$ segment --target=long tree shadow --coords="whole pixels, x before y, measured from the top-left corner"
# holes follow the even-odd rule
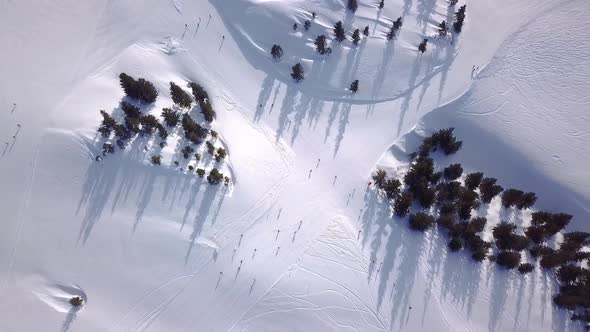
[[[259,121],[263,114],[267,103],[270,98],[273,86],[275,82],[275,78],[268,74],[264,80],[263,80],[260,93],[259,94],[256,107],[256,111],[254,117],[254,121]],[[273,104],[274,106],[274,101]]]
[[[385,80],[390,66],[390,62],[394,55],[395,47],[395,40],[390,40],[392,41],[387,41],[382,55],[380,64],[378,66],[377,74],[372,84],[371,99],[377,99],[380,91]],[[376,104],[369,104],[367,107],[367,116],[373,113]]]
[[[64,321],[61,328],[61,332],[68,332],[70,329],[73,323],[77,317],[77,313],[81,310],[81,307],[76,307],[72,306],[72,307],[68,312]]]
[[[426,31],[430,23],[435,23],[430,21],[430,17],[435,9],[436,4],[436,0],[418,0],[417,8],[416,13],[416,19],[418,24],[422,26],[422,35],[425,35]]]
[[[200,204],[199,205],[199,209],[196,214],[194,219],[192,232],[190,236],[190,241],[185,258],[185,264],[187,263],[197,239],[201,233],[208,216],[211,208],[219,190],[219,186],[215,185],[209,185],[205,190]]]
[[[409,77],[408,87],[408,91],[402,102],[400,112],[400,117],[398,123],[397,134],[395,135],[399,136],[403,127],[405,117],[410,105],[411,100],[413,95],[417,78],[420,72],[422,61],[422,56],[418,55],[413,63],[412,70]]]

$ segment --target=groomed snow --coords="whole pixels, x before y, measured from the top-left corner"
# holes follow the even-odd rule
[[[424,235],[409,231],[406,220],[394,219],[374,191],[365,189],[371,172],[378,166],[402,172],[408,164],[404,154],[417,146],[419,137],[452,125],[465,147],[453,157],[437,159],[439,166],[461,161],[467,171],[481,171],[498,179],[501,185],[538,193],[537,208],[574,214],[572,228],[587,230],[590,177],[584,167],[589,162],[588,102],[590,60],[586,13],[590,4],[582,0],[468,1],[466,28],[453,42],[433,41],[422,57],[415,50],[422,37],[435,35],[438,22],[451,16],[445,0],[388,0],[381,12],[372,1],[362,1],[355,15],[346,12],[341,0],[211,0],[87,1],[64,0],[56,2],[13,1],[0,3],[0,74],[0,209],[4,226],[0,238],[0,331],[558,331],[581,330],[550,302],[556,286],[551,276],[537,271],[525,277],[487,263],[475,265],[466,254],[447,254],[445,237],[435,230]],[[167,83],[199,82],[208,90],[219,116],[213,124],[230,152],[224,171],[232,173],[231,187],[210,186],[195,176],[175,169],[172,136],[162,167],[151,166],[140,142],[97,163],[93,157],[102,150],[96,130],[101,120],[98,110],[114,111],[123,96],[116,77],[123,72],[152,81],[161,93],[150,111],[156,115],[171,104]],[[358,47],[330,42],[334,52],[326,58],[313,52],[313,39],[322,32],[332,39],[332,25],[342,19],[346,28],[370,26],[370,37]],[[393,20],[401,15],[405,19],[400,36],[387,44],[384,36]],[[288,74],[296,61],[305,65],[306,80],[294,85]],[[277,42],[286,52],[281,62],[272,61],[268,49]],[[503,217],[495,201],[486,212],[493,223]],[[73,310],[66,301],[72,296],[84,297],[86,305]],[[352,96],[346,89],[355,78],[360,80],[360,92]],[[318,14],[308,33],[302,27],[313,10]],[[472,65],[481,69],[472,80]]]

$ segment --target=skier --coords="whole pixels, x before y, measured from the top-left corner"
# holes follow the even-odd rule
[[[185,29],[189,28],[188,27],[187,23],[186,25],[185,23]]]
[[[95,158],[95,160],[98,162],[100,162],[104,159],[99,155],[98,154]]]
[[[320,159],[319,157],[317,163],[316,168],[318,168],[319,167]]]
[[[368,189],[372,184],[372,183],[370,180],[368,183]]]

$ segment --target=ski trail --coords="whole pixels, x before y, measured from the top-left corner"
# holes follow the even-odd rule
[[[32,189],[34,182],[37,166],[38,157],[39,151],[39,146],[37,145],[32,165],[32,170],[29,184],[26,191],[24,200],[19,211],[18,216],[17,231],[16,236],[15,243],[11,251],[6,277],[4,284],[4,288],[8,282],[9,277],[12,272],[13,267],[17,249],[22,234],[22,230],[25,222],[24,214],[30,202],[32,193]]]

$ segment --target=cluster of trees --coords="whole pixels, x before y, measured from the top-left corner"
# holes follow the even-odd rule
[[[520,210],[525,209],[532,207],[535,203],[537,199],[536,194],[532,192],[528,192],[526,193],[520,190],[514,189],[506,189],[502,194],[502,204],[504,208],[515,207]]]
[[[408,220],[410,229],[423,232],[437,225],[444,230],[449,237],[448,247],[450,251],[455,252],[464,249],[469,251],[473,260],[479,262],[488,259],[507,269],[517,269],[522,275],[534,271],[534,262],[522,262],[522,252],[527,250],[534,259],[538,259],[541,267],[545,269],[556,269],[560,287],[558,294],[554,298],[554,303],[562,308],[575,311],[572,319],[590,322],[590,270],[583,266],[582,262],[590,260],[590,252],[585,250],[585,246],[590,245],[590,233],[582,232],[563,233],[563,240],[556,250],[547,245],[551,238],[562,231],[570,222],[572,215],[561,213],[552,213],[540,211],[532,213],[531,225],[521,230],[515,224],[503,221],[493,227],[492,231],[493,241],[485,241],[481,235],[487,223],[486,218],[471,216],[471,211],[483,203],[489,204],[493,198],[500,194],[503,208],[527,209],[534,205],[537,198],[535,193],[512,189],[503,190],[495,178],[486,178],[482,172],[469,173],[463,177],[464,186],[458,180],[463,176],[463,169],[460,164],[451,164],[441,172],[435,172],[434,163],[429,154],[440,148],[446,153],[453,153],[460,149],[463,144],[453,136],[453,128],[440,131],[429,137],[425,138],[417,153],[412,155],[418,158],[410,164],[410,168],[403,178],[403,183],[396,179],[388,178],[384,170],[378,169],[372,176],[375,185],[392,202],[394,214],[400,217],[409,216]],[[434,205],[438,210],[438,219],[424,211],[412,213],[414,204],[428,210]]]
[[[426,157],[432,152],[436,152],[439,148],[443,151],[445,155],[453,154],[460,150],[462,146],[462,141],[458,141],[453,134],[454,128],[449,128],[445,129],[442,129],[428,137],[425,138],[419,148],[418,153],[419,158]],[[413,152],[410,156],[413,158],[417,155]]]
[[[132,77],[122,72],[119,76],[121,86],[128,97],[142,101],[148,103],[153,103],[157,99],[158,93],[155,87],[151,82],[144,79],[140,78],[136,80]]]
[[[193,96],[196,101],[201,109],[201,112],[207,122],[212,122],[216,116],[216,113],[212,105],[208,94],[206,90],[200,85],[196,83],[192,82],[187,85],[191,88]],[[282,48],[281,50],[280,50],[282,55]]]
[[[129,140],[136,135],[152,135],[156,130],[163,141],[158,145],[162,148],[166,146],[166,140],[168,133],[166,129],[156,116],[149,114],[143,114],[138,107],[124,99],[119,105],[124,114],[123,123],[118,123],[107,111],[101,110],[102,122],[97,131],[105,138],[109,138],[114,134],[118,146],[123,149]],[[161,115],[164,124],[169,127],[176,127],[180,121],[184,132],[185,136],[191,143],[198,144],[202,143],[210,132],[212,139],[216,139],[219,135],[214,130],[210,131],[197,123],[188,113],[184,113],[168,108],[163,108]],[[128,97],[145,102],[154,102],[158,94],[152,83],[141,78],[137,80],[122,72],[119,76],[121,85]],[[193,98],[199,105],[206,121],[211,122],[216,117],[207,92],[200,84],[192,82],[187,85],[192,91]],[[170,82],[170,92],[173,102],[181,108],[187,109],[191,107],[193,100],[190,94],[173,82]],[[225,180],[225,185],[229,184],[229,179],[214,168],[206,179],[211,183],[218,183]],[[216,150],[211,142],[207,142],[207,149],[211,145],[211,153],[218,163],[227,157],[227,151],[221,147]],[[188,144],[181,151],[184,158],[188,160],[196,150]],[[114,153],[114,146],[110,143],[103,143],[103,156],[109,153]],[[151,162],[155,165],[161,165],[161,155],[152,155]],[[203,177],[206,172],[202,169],[197,169],[197,175]],[[194,156],[198,163],[201,157],[197,152]],[[193,166],[188,166],[189,171],[195,170]],[[178,160],[174,164],[179,165]]]

